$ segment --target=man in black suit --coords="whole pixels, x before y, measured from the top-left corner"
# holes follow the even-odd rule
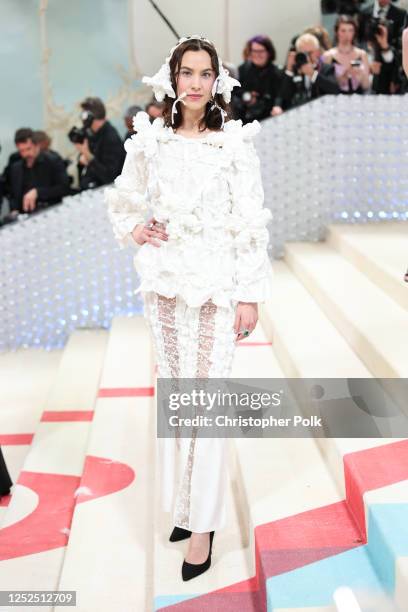
[[[407,15],[406,11],[393,5],[390,0],[376,0],[373,4],[362,10],[359,19],[359,39],[362,46],[371,47],[373,58],[370,68],[373,75],[373,91],[379,94],[396,93],[401,86],[401,35]]]
[[[3,196],[10,198],[10,175],[11,167],[16,161],[20,161],[21,159],[20,153],[17,150],[9,155],[8,161],[0,177],[0,203],[2,202]],[[31,128],[27,128],[23,127],[18,129],[15,133],[14,139],[15,145],[19,139],[25,140],[28,138],[33,138],[33,131]]]
[[[10,205],[10,211],[14,213],[31,213],[37,210],[60,202],[63,196],[68,195],[70,183],[63,160],[40,150],[40,146],[33,138],[33,134],[16,133],[16,146],[21,159],[11,164],[9,173]]]

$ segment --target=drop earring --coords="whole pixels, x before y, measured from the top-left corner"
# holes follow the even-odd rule
[[[178,113],[178,111],[176,107],[177,102],[181,102],[184,104],[183,98],[188,94],[186,92],[182,92],[176,99],[173,104],[172,107],[171,119],[171,123],[174,124],[174,115]]]
[[[225,117],[227,116],[227,112],[218,105],[216,101],[214,95],[213,97],[210,101],[211,104],[212,102],[212,106],[210,107],[210,111],[214,111],[212,110],[217,109],[220,111],[221,117],[221,128],[223,131],[225,122]]]

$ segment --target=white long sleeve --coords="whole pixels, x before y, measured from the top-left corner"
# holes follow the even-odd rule
[[[272,212],[267,208],[263,207],[264,195],[259,158],[252,140],[252,136],[259,131],[258,121],[242,127],[242,140],[238,143],[233,160],[230,184],[232,195],[232,223],[231,228],[234,233],[234,242],[236,257],[236,265],[235,272],[236,286],[233,297],[239,301],[246,302],[264,302],[271,297],[271,285],[270,281],[271,265],[268,255],[267,248],[269,240],[269,233],[266,225],[272,218]]]
[[[113,231],[121,249],[131,246],[137,250],[141,246],[133,239],[131,232],[137,224],[144,223],[149,204],[147,197],[147,175],[145,159],[143,148],[138,141],[142,137],[137,134],[126,141],[124,146],[127,152],[122,172],[115,180],[113,185],[105,189],[105,201],[108,205],[108,215],[113,227]]]

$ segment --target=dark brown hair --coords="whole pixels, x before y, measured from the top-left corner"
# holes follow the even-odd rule
[[[326,51],[333,47],[332,45],[328,31],[320,25],[307,28],[304,33],[309,33],[315,35],[318,40],[320,44],[321,49]]]
[[[33,141],[35,144],[39,144],[43,142],[47,142],[49,146],[51,143],[51,139],[47,133],[45,131],[41,130],[35,130],[33,133]]]
[[[211,65],[217,77],[219,73],[217,53],[212,44],[201,39],[193,39],[182,42],[175,50],[170,60],[170,67],[171,83],[175,93],[177,93],[176,77],[180,69],[182,58],[186,51],[197,51],[204,50],[210,55]],[[204,115],[199,123],[199,131],[204,131],[207,129],[220,130],[222,121],[221,113],[218,109],[210,110],[213,103],[211,99],[207,104]],[[176,106],[178,112],[174,116],[174,124],[171,123],[171,116],[174,99],[166,95],[164,99],[163,116],[164,124],[168,127],[179,128],[182,122],[182,117],[181,110],[182,102],[179,101]],[[225,120],[226,122],[231,115],[231,110],[230,105],[225,102],[221,94],[215,94],[214,98],[218,105],[228,114]]]
[[[338,31],[341,25],[345,24],[354,26],[354,36],[352,42],[354,44],[357,34],[358,30],[358,26],[356,21],[352,16],[348,15],[340,15],[336,20],[334,28],[336,43],[338,42]]]
[[[94,115],[95,119],[104,119],[106,116],[106,110],[105,106],[103,102],[100,98],[96,97],[88,97],[80,105],[83,110],[89,111]]]
[[[23,143],[27,141],[28,140],[33,140],[33,131],[31,128],[27,128],[23,127],[24,128],[20,128],[15,132],[14,139],[15,144]]]

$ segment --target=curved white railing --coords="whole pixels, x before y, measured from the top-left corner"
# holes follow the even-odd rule
[[[261,158],[266,205],[272,210],[274,220],[269,224],[271,257],[282,257],[285,242],[293,240],[318,240],[324,238],[325,229],[330,222],[364,223],[387,219],[408,220],[408,96],[330,96],[318,100],[278,117],[264,121],[255,143]],[[63,346],[68,335],[76,328],[110,327],[112,316],[142,312],[141,299],[133,294],[138,284],[131,249],[120,250],[114,239],[101,189],[66,198],[62,204],[0,230],[0,351],[26,346],[54,348]]]

